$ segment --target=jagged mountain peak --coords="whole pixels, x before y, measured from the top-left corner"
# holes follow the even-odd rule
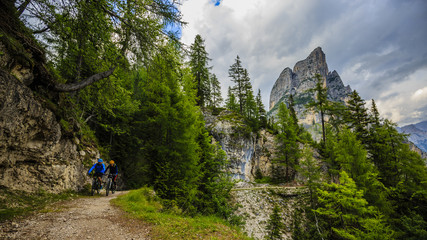
[[[306,59],[297,62],[293,68],[293,72],[298,75],[300,79],[305,79],[303,78],[311,77],[315,74],[318,73],[324,77],[326,78],[327,75],[329,71],[328,70],[328,66],[327,66],[325,53],[322,51],[321,47],[318,47],[312,51]]]
[[[308,124],[314,121],[315,116],[304,117],[302,113],[304,106],[313,96],[307,90],[314,88],[316,83],[314,76],[319,73],[325,80],[326,85],[328,88],[328,99],[335,101],[344,101],[351,91],[349,86],[345,87],[337,71],[329,72],[328,66],[326,60],[326,56],[321,47],[316,47],[309,55],[306,59],[297,62],[292,71],[288,66],[283,70],[276,81],[271,91],[270,100],[270,110],[269,115],[274,116],[278,107],[278,103],[283,102],[287,102],[288,97],[292,92],[296,105],[296,110],[300,112],[300,120]]]

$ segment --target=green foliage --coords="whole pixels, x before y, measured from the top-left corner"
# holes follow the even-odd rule
[[[325,116],[327,112],[330,107],[330,102],[327,98],[327,88],[324,87],[324,81],[321,75],[320,74],[316,74],[315,76],[316,80],[316,84],[315,88],[309,90],[308,93],[310,93],[315,94],[315,98],[312,98],[305,106],[308,110],[312,110],[317,113],[320,113],[321,120],[322,126],[322,135],[323,145],[326,141],[325,120]]]
[[[272,213],[269,220],[268,219],[268,224],[266,229],[268,234],[266,235],[266,239],[277,240],[282,239],[282,234],[284,227],[284,223],[283,225],[281,214],[281,210],[279,206],[275,205]]]
[[[284,103],[280,103],[279,110],[277,116],[277,120],[276,125],[279,132],[276,137],[277,146],[277,150],[275,162],[284,166],[285,168],[285,181],[289,182],[293,180],[295,176],[295,169],[298,164],[298,160],[301,154],[298,144],[297,139],[298,125],[294,121],[288,109]]]
[[[318,189],[320,185],[320,179],[321,175],[320,172],[320,168],[314,159],[312,150],[306,145],[304,147],[302,155],[303,157],[300,161],[300,163],[297,170],[306,180],[305,184],[308,188],[310,193],[310,202],[312,207],[314,207],[315,202],[316,198],[315,194],[316,194]]]
[[[345,114],[345,121],[356,134],[359,140],[365,143],[368,138],[368,124],[370,123],[370,119],[368,116],[368,112],[365,106],[365,101],[360,97],[358,93],[354,90],[350,95],[347,104],[347,108]]]
[[[421,239],[427,239],[427,223],[423,218],[422,216],[416,213],[411,211],[408,215],[403,216],[400,220],[400,229],[402,233],[400,237],[400,239],[416,240]]]
[[[79,194],[75,192],[71,191],[67,191],[59,194],[55,194],[47,193],[41,189],[34,193],[30,193],[19,191],[12,191],[4,189],[0,189],[0,222],[22,216],[28,215],[36,211],[51,211],[47,207],[49,204],[63,200],[74,198],[79,196]]]
[[[328,228],[323,233],[327,238],[334,239],[393,239],[394,232],[390,228],[384,221],[382,214],[373,207],[368,205],[368,202],[364,199],[362,190],[358,190],[354,181],[349,177],[345,171],[340,171],[340,184],[331,183],[331,184],[324,183],[324,190],[320,189],[318,199],[320,206],[314,211],[321,216],[322,220],[328,223]]]
[[[223,100],[221,92],[221,88],[220,83],[218,79],[215,74],[212,74],[210,78],[210,106],[214,109],[218,109],[223,101]]]
[[[239,104],[237,102],[236,97],[231,88],[230,86],[228,90],[228,95],[226,101],[226,105],[227,109],[232,110],[230,111],[238,112],[239,110]]]
[[[197,93],[197,101],[199,106],[204,107],[210,103],[211,99],[211,80],[209,75],[209,71],[210,67],[208,65],[209,57],[208,59],[208,54],[205,49],[204,41],[198,33],[195,38],[194,43],[190,47],[190,59],[189,63],[192,74],[195,82],[195,86]]]
[[[258,167],[255,173],[255,182],[258,183],[271,183],[272,181],[271,177],[265,176],[264,177],[260,169]]]
[[[177,209],[165,208],[160,199],[155,195],[153,190],[149,188],[142,188],[137,190],[133,190],[128,194],[120,196],[112,201],[114,204],[119,206],[133,217],[140,219],[152,224],[151,228],[150,237],[153,239],[165,240],[170,239],[192,239],[196,236],[200,239],[250,239],[240,232],[234,227],[229,226],[227,222],[220,218],[212,216],[199,216],[191,217],[184,215]]]

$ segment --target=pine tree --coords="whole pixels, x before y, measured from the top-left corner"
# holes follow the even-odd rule
[[[248,88],[246,91],[246,95],[244,103],[244,112],[246,119],[248,119],[253,122],[258,122],[257,115],[258,112],[256,102],[254,97],[253,92],[251,88]]]
[[[210,79],[211,87],[211,107],[215,108],[219,108],[223,100],[221,93],[221,88],[220,83],[217,78],[215,74],[212,74]]]
[[[350,95],[350,98],[347,103],[347,110],[345,116],[346,121],[355,132],[359,140],[366,144],[367,144],[368,134],[368,125],[370,121],[368,116],[368,112],[365,106],[365,102],[359,95],[355,89]]]
[[[237,112],[239,111],[239,105],[236,100],[236,98],[230,86],[228,90],[228,95],[226,101],[226,105],[227,109],[228,109],[232,111]]]
[[[294,121],[294,122],[298,124],[298,118],[296,114],[295,107],[295,103],[292,93],[289,97],[288,103],[289,101],[288,107],[289,105],[290,114]]]
[[[291,174],[291,169],[295,170],[295,166],[298,164],[298,160],[301,154],[298,145],[296,131],[297,133],[296,125],[291,117],[288,109],[284,103],[280,103],[278,112],[276,125],[279,132],[276,137],[277,146],[277,150],[275,162],[285,166],[285,180],[288,182],[293,180],[295,173]]]
[[[258,89],[258,93],[256,97],[256,104],[257,114],[257,119],[259,122],[259,126],[262,128],[266,128],[267,126],[267,120],[265,107],[262,101],[261,93],[260,89]]]
[[[311,109],[320,114],[322,129],[322,138],[323,142],[321,143],[325,144],[326,140],[325,121],[325,115],[327,114],[327,110],[329,109],[330,102],[327,98],[327,88],[324,87],[324,82],[321,75],[320,74],[316,74],[315,76],[316,80],[316,84],[315,88],[314,88],[309,91],[315,94],[315,99],[312,99],[306,106],[307,109]]]
[[[197,94],[197,101],[199,106],[204,107],[206,104],[209,93],[209,87],[210,83],[209,78],[209,71],[210,67],[208,65],[209,60],[208,54],[205,49],[204,41],[200,35],[196,35],[194,42],[190,48],[190,60],[189,64],[196,84]]]
[[[241,61],[239,56],[237,56],[235,60],[235,63],[231,65],[228,72],[229,72],[229,76],[231,79],[235,84],[235,85],[232,89],[234,93],[237,98],[239,106],[239,112],[243,115],[245,115],[245,104],[247,100],[247,98],[248,92],[252,90],[252,88],[247,70],[242,67]]]
[[[372,101],[371,108],[371,121],[374,125],[375,126],[379,126],[380,124],[380,115],[375,102],[373,98],[371,101]]]
[[[279,206],[275,205],[273,209],[273,211],[268,221],[267,230],[267,234],[266,239],[273,240],[278,240],[282,239],[282,233],[284,228],[284,224],[283,224],[281,215],[280,214],[281,210]]]

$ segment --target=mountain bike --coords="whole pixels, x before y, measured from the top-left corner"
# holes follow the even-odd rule
[[[102,186],[102,183],[101,183],[96,175],[91,176],[93,177],[91,192],[92,197],[93,196],[95,192],[96,190],[97,194],[99,194],[101,186]]]
[[[108,177],[106,188],[106,196],[110,195],[109,194],[109,191],[111,191],[113,195],[114,194],[116,189],[116,185],[113,180],[113,178],[116,176],[113,174],[109,174]]]

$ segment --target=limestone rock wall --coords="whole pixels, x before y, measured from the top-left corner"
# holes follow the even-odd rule
[[[275,205],[279,206],[281,210],[280,214],[284,228],[282,234],[281,239],[292,239],[293,225],[295,211],[298,209],[303,210],[303,206],[308,205],[308,189],[304,187],[286,187],[263,185],[239,184],[231,193],[233,197],[233,201],[239,206],[236,212],[237,215],[243,217],[245,222],[243,228],[247,235],[256,239],[265,239],[266,235],[268,234],[267,229],[268,222],[273,211]]]
[[[265,130],[261,130],[259,135],[250,132],[247,126],[236,116],[232,113],[226,110],[221,112],[218,116],[214,116],[209,112],[205,112],[204,115],[207,127],[214,138],[221,146],[226,153],[229,163],[227,170],[231,173],[233,178],[245,181],[253,181],[257,169],[260,169],[262,174],[265,176],[271,176],[271,160],[274,156],[274,151],[275,147],[274,136]]]
[[[80,149],[78,139],[71,139],[64,136],[54,114],[39,102],[31,90],[15,77],[0,69],[0,188],[22,190],[31,192],[43,189],[49,192],[58,192],[69,189],[77,190],[90,181],[86,175],[87,169],[83,163],[91,163],[99,154],[96,149],[87,147]]]
[[[333,101],[345,102],[347,97],[351,91],[350,87],[344,85],[337,71],[329,72],[325,55],[321,48],[319,47],[312,51],[308,57],[304,60],[297,62],[292,70],[288,67],[284,69],[276,81],[271,91],[270,98],[270,106],[268,116],[273,118],[277,113],[278,107],[280,102],[288,103],[289,96],[292,94],[295,102],[295,109],[299,119],[299,123],[309,127],[314,123],[318,123],[321,119],[315,114],[310,112],[306,113],[304,106],[306,104],[314,97],[312,93],[308,93],[307,90],[314,88],[316,84],[315,75],[320,74],[324,80],[324,84],[328,89],[328,98]]]

